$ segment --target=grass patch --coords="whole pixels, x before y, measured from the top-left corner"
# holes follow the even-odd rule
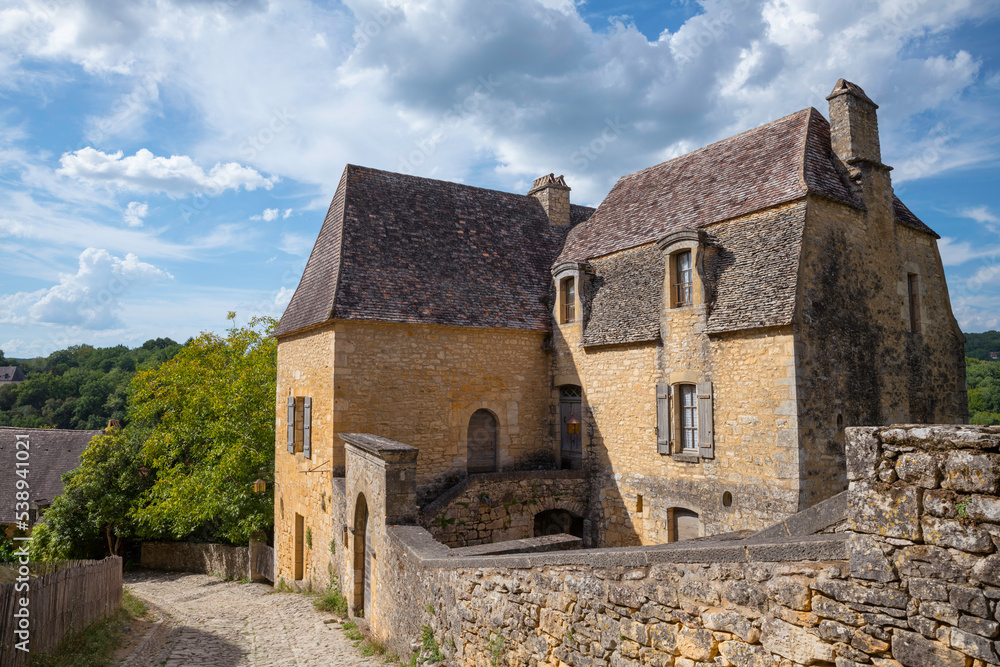
[[[348,621],[343,623],[342,627],[348,639],[355,642],[363,641],[364,637],[360,631],[356,623]]]
[[[386,653],[386,647],[382,643],[372,638],[366,638],[359,648],[362,656],[367,657],[376,656],[374,655],[382,656]]]
[[[54,652],[44,655],[33,655],[31,663],[32,667],[104,667],[111,664],[114,653],[120,645],[124,634],[123,628],[135,620],[145,617],[148,612],[148,607],[143,601],[135,597],[126,588],[124,592],[122,608],[115,614],[102,621],[92,624],[80,632],[65,638]]]
[[[433,629],[428,625],[424,625],[421,629],[421,635],[422,653],[426,660],[435,661],[442,661],[444,657],[436,640],[433,633]]]

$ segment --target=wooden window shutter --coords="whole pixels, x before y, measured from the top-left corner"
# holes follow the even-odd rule
[[[704,458],[714,458],[714,430],[712,384],[710,381],[697,383],[698,424],[699,455]]]
[[[289,397],[287,401],[287,452],[295,454],[295,449],[294,437],[295,429],[295,397]]]
[[[311,458],[311,397],[305,397],[304,400],[303,423],[303,451],[305,458]]]
[[[670,454],[670,393],[671,387],[667,384],[657,384],[656,393],[656,405],[657,423],[656,427],[657,435],[657,452],[663,454]]]

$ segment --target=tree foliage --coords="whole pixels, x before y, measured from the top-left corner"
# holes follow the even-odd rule
[[[989,331],[981,333],[965,333],[966,340],[965,347],[965,356],[971,358],[983,360],[990,360],[989,352],[1000,352],[1000,331]]]
[[[129,384],[137,369],[154,367],[175,355],[181,346],[168,338],[150,339],[140,347],[130,349],[124,346],[97,348],[87,345],[79,345],[56,351],[48,356],[16,362],[28,379],[19,384],[0,387],[0,425],[34,428],[96,429],[105,426],[109,419],[126,420],[126,397]]]
[[[132,539],[190,539],[245,544],[250,537],[269,530],[273,522],[273,489],[259,496],[253,492],[253,481],[262,476],[272,480],[274,461],[274,399],[276,387],[276,342],[269,335],[276,323],[272,318],[257,318],[242,328],[233,327],[225,337],[206,332],[191,340],[170,359],[158,365],[141,367],[129,383],[124,427],[95,438],[83,454],[80,467],[63,476],[64,488],[33,533],[32,549],[37,559],[56,559],[94,556],[101,552],[121,554],[125,541]]]
[[[988,425],[1000,425],[1000,361],[983,361],[971,358],[966,358],[966,369],[970,423]]]

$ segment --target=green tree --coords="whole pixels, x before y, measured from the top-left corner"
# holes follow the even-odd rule
[[[243,328],[233,328],[224,338],[207,332],[188,342],[176,356],[155,369],[139,372],[130,384],[128,430],[142,430],[142,459],[156,474],[152,485],[145,493],[135,514],[142,532],[148,536],[168,536],[178,539],[200,537],[244,544],[256,532],[269,529],[273,519],[273,492],[257,495],[252,490],[253,481],[274,467],[274,429],[273,404],[276,387],[276,342],[269,336],[276,322],[269,318],[256,318]]]
[[[968,389],[968,403],[970,419],[970,423],[984,425],[1000,425],[1000,362],[994,361],[984,361],[973,358],[966,358],[966,373]]]

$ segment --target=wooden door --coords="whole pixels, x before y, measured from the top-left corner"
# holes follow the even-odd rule
[[[562,467],[569,469],[578,469],[582,467],[582,392],[580,386],[561,386],[560,393],[560,417],[561,451]]]
[[[673,509],[673,529],[674,541],[679,541],[698,538],[700,535],[700,519],[697,513],[690,510],[679,508]]]
[[[372,572],[371,549],[371,542],[370,531],[367,524],[368,517],[366,516],[365,526],[363,570],[364,568],[363,581],[364,588],[363,599],[363,615],[366,616],[370,614],[371,604],[371,582]]]

